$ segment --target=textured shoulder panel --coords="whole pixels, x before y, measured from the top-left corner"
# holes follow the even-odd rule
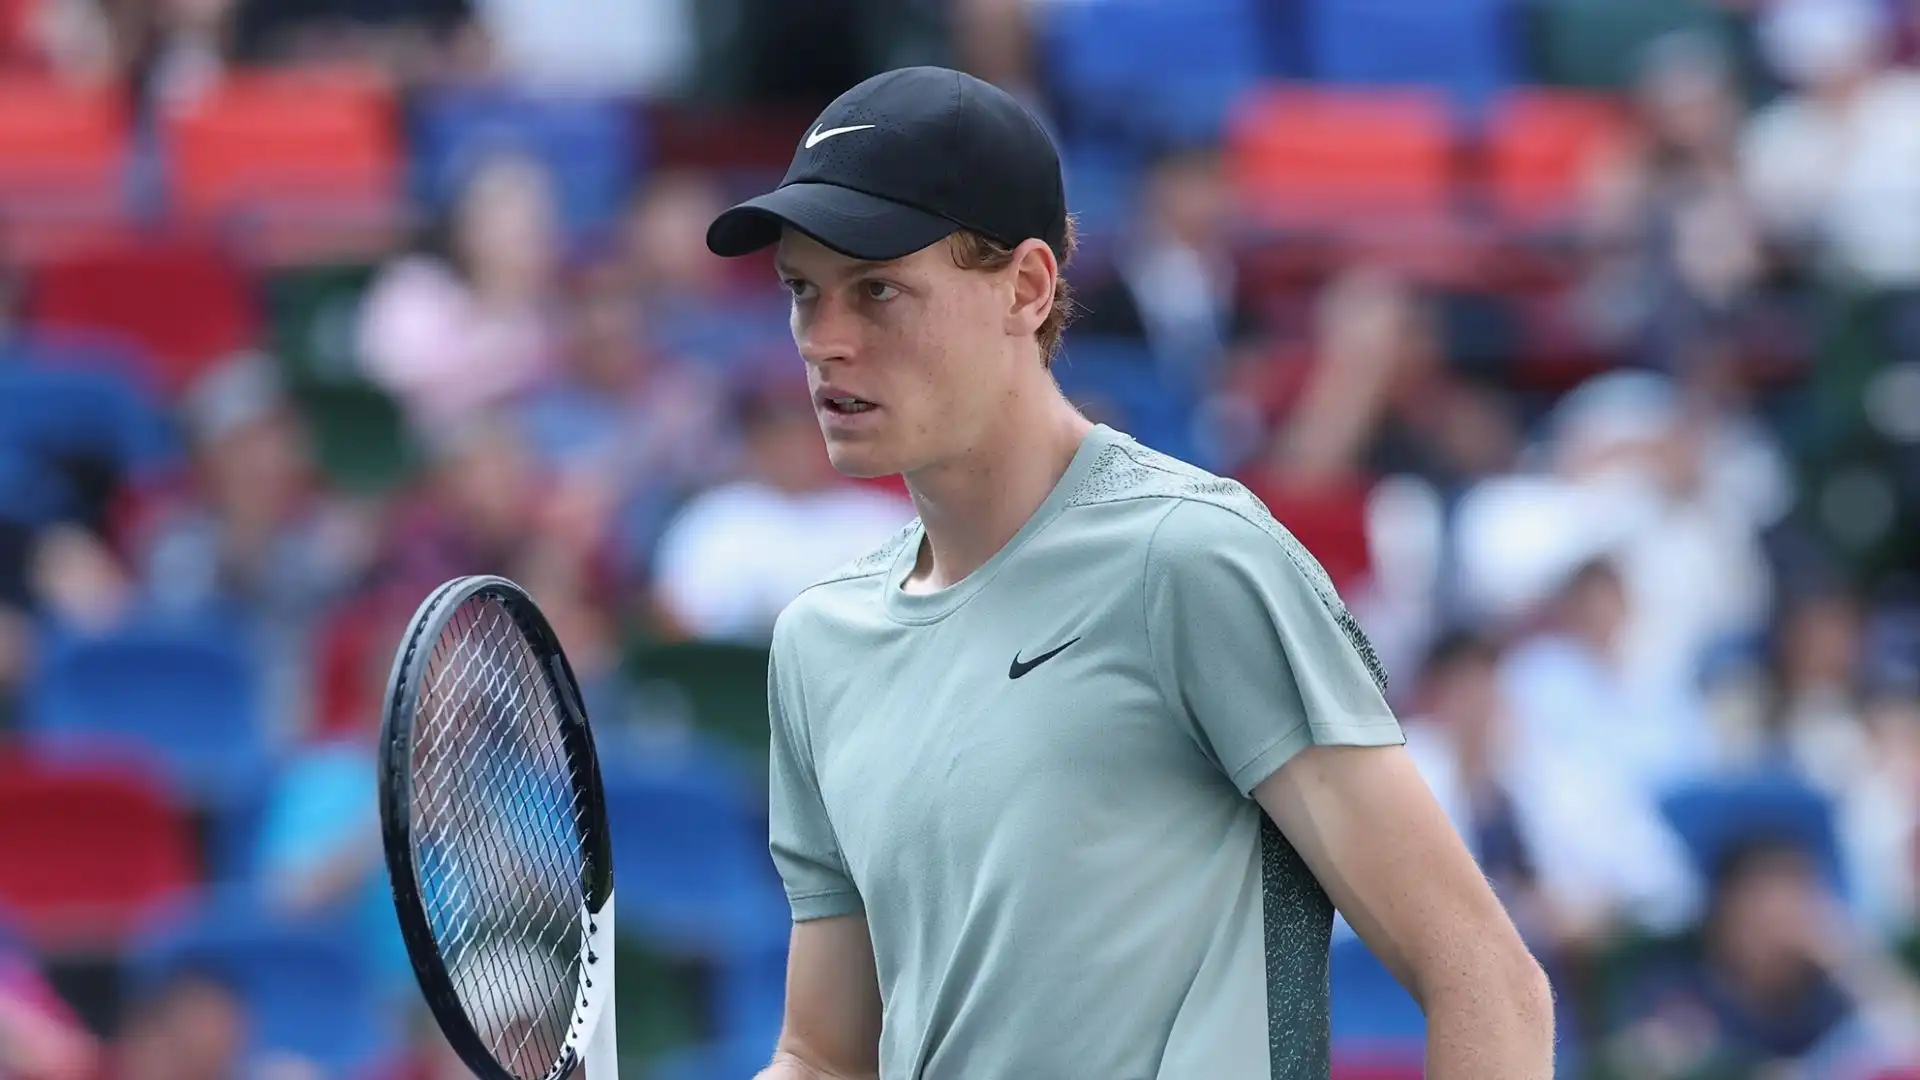
[[[1235,514],[1270,535],[1324,603],[1367,666],[1377,685],[1385,692],[1388,679],[1374,647],[1342,599],[1322,566],[1245,485],[1216,475],[1128,439],[1107,446],[1069,500],[1070,507],[1138,499],[1181,499],[1205,503]]]
[[[815,588],[837,582],[873,576],[887,571],[920,525],[917,519],[902,528],[881,545],[816,581],[810,588]]]

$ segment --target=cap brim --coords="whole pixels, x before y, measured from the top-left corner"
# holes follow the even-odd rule
[[[835,185],[819,183],[794,183],[734,206],[715,219],[707,233],[708,248],[723,258],[747,255],[778,243],[783,226],[791,227],[839,253],[866,261],[889,261],[914,253],[957,231],[958,225],[945,218],[893,201]]]

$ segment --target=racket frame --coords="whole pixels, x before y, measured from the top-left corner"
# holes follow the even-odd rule
[[[456,1054],[481,1080],[520,1080],[495,1059],[464,1009],[425,912],[414,864],[411,772],[414,730],[426,666],[434,644],[463,604],[483,596],[498,600],[532,646],[561,706],[561,737],[584,813],[577,820],[583,852],[580,976],[560,1057],[541,1080],[563,1080],[585,1059],[589,1080],[617,1080],[617,1054],[612,1006],[614,991],[614,887],[609,830],[597,754],[575,675],[548,620],[525,590],[504,576],[472,575],[451,579],[432,592],[418,607],[396,652],[385,695],[378,769],[383,846],[398,919],[413,969],[429,1009]]]

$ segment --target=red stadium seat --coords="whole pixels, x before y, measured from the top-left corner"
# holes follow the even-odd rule
[[[172,393],[238,349],[252,347],[258,340],[260,316],[249,278],[222,249],[199,241],[151,238],[103,245],[61,257],[41,267],[31,283],[26,313],[29,324],[41,329],[101,332],[121,337],[142,349],[154,365],[155,384]]]
[[[377,239],[398,217],[403,179],[397,104],[392,86],[383,79],[348,70],[250,71],[228,77],[208,93],[165,112],[161,128],[170,163],[174,210],[184,221],[231,226],[250,243],[272,248],[296,235],[298,242],[319,243],[343,233]]]
[[[26,260],[74,243],[123,219],[125,205],[122,188],[130,141],[130,121],[120,93],[113,87],[78,87],[47,78],[19,73],[0,75],[0,229],[9,257]]]
[[[114,947],[160,907],[182,896],[196,884],[195,840],[186,819],[158,784],[132,772],[99,768],[48,768],[17,757],[0,764],[0,906],[9,909],[23,932],[42,948],[65,950]]]
[[[1453,134],[1448,102],[1442,92],[1417,88],[1330,89],[1290,85],[1267,87],[1241,100],[1228,121],[1228,159],[1230,171],[1256,219],[1282,227],[1332,226],[1371,229],[1442,221],[1450,210]]]
[[[1599,155],[1620,145],[1630,134],[1629,122],[1622,102],[1606,95],[1544,90],[1511,91],[1490,108],[1485,133],[1483,179],[1495,213],[1508,224],[1535,226],[1565,220],[1577,207],[1587,172]]]

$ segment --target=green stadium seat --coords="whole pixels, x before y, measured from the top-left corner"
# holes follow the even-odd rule
[[[348,381],[356,378],[359,366],[355,339],[360,301],[377,268],[357,262],[289,269],[271,276],[264,286],[273,349],[291,383]]]
[[[1528,6],[1528,32],[1536,81],[1555,85],[1615,89],[1629,86],[1644,48],[1657,39],[1678,31],[1696,31],[1730,43],[1733,29],[1729,15],[1697,0],[1534,0]]]
[[[295,397],[310,429],[315,459],[322,474],[339,489],[358,494],[376,494],[392,491],[408,480],[419,462],[419,453],[400,404],[380,388],[362,381],[307,384],[296,388]]]
[[[644,696],[684,706],[695,728],[745,752],[753,762],[764,763],[768,749],[769,730],[766,703],[768,651],[761,647],[715,642],[644,642],[630,646],[626,658],[626,673]]]

